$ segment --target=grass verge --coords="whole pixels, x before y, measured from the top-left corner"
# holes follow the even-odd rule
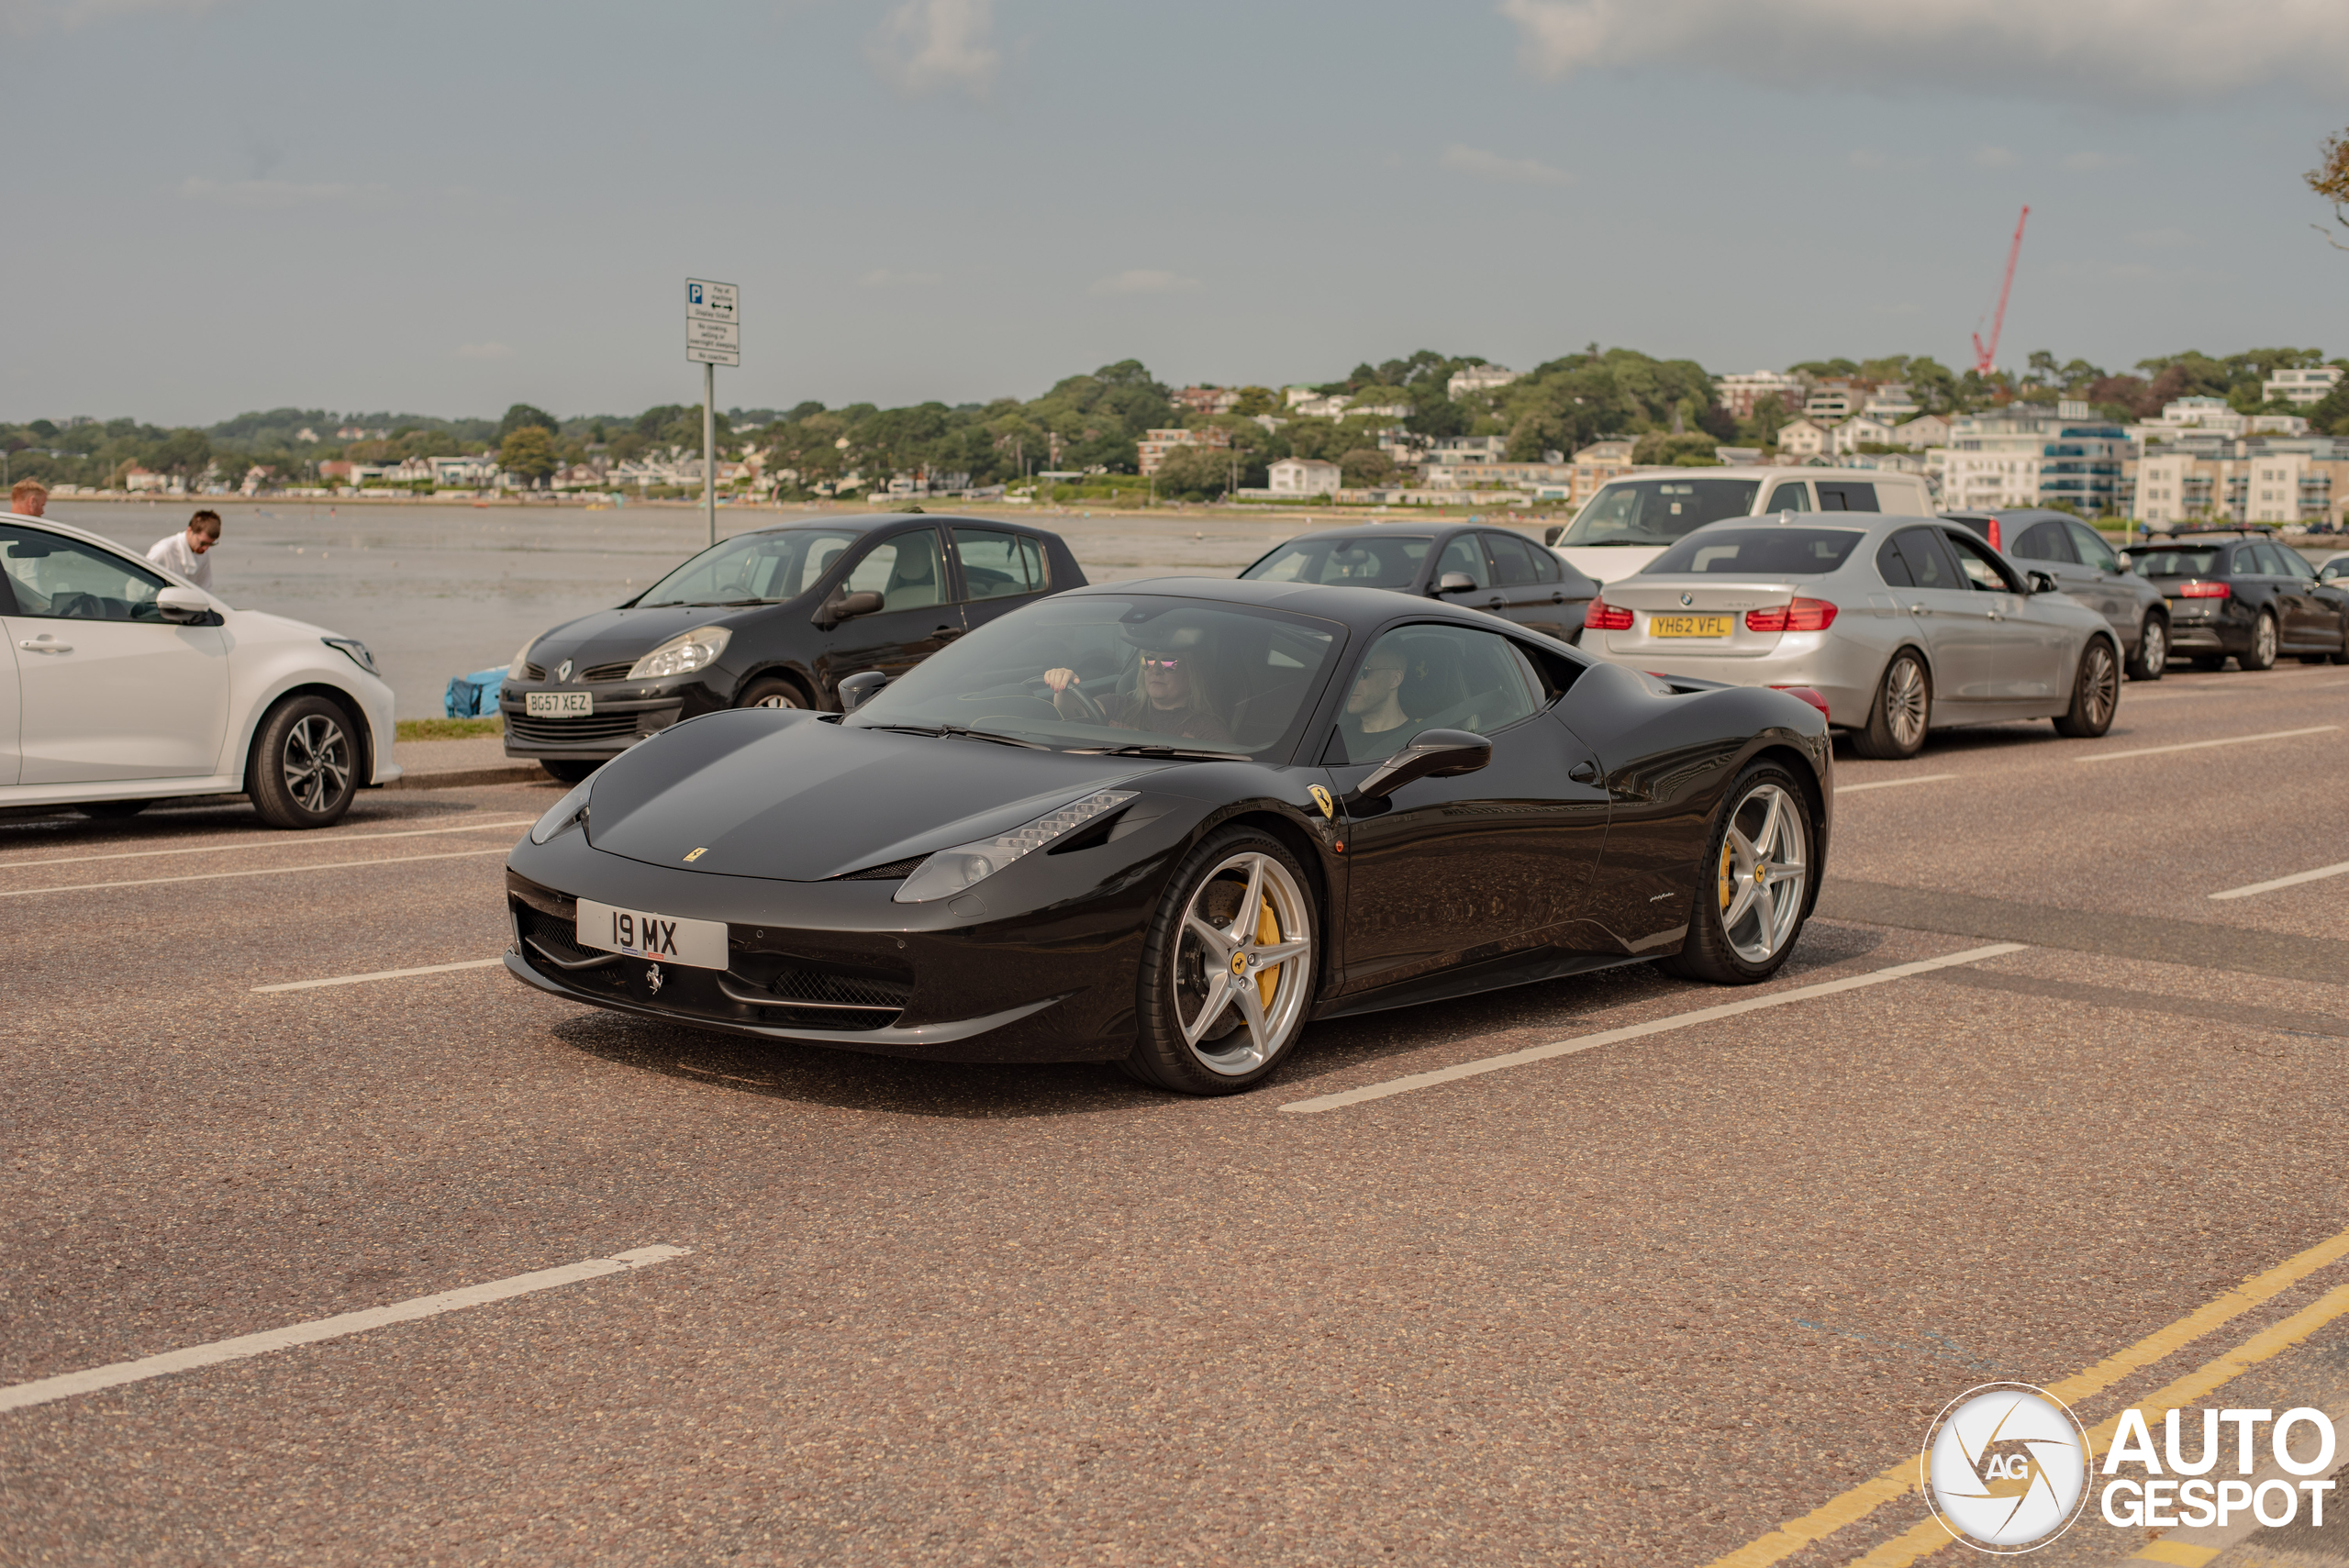
[[[395,739],[399,741],[438,740],[503,735],[503,720],[497,717],[458,718],[427,718],[397,721]]]

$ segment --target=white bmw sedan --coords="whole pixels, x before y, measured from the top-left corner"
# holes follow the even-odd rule
[[[343,816],[358,788],[393,781],[394,698],[363,644],[299,622],[230,606],[97,536],[55,521],[0,513],[0,617],[8,640],[0,684],[0,806],[72,805],[94,817],[129,817],[159,798],[245,794],[265,822],[291,828],[325,827]]]

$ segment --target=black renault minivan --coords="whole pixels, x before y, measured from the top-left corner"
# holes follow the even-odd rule
[[[576,782],[641,738],[705,711],[755,706],[840,710],[839,682],[866,670],[897,676],[951,640],[1041,596],[1085,584],[1085,575],[1058,535],[1015,521],[915,514],[818,517],[736,535],[696,556],[623,605],[554,627],[518,651],[500,692],[507,755],[537,760],[559,780]]]

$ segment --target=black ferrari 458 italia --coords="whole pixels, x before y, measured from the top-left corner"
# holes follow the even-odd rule
[[[891,684],[875,673],[845,683],[846,716],[774,708],[718,711],[675,725],[607,765],[544,815],[507,861],[512,973],[532,986],[582,1003],[750,1035],[905,1057],[988,1062],[1108,1060],[1165,1089],[1209,1095],[1248,1088],[1275,1070],[1308,1022],[1638,962],[1725,984],[1760,981],[1785,962],[1816,898],[1832,815],[1831,750],[1820,708],[1789,693],[1646,677],[1477,612],[1373,589],[1169,578],[1084,589],[1034,602],[957,640]]]

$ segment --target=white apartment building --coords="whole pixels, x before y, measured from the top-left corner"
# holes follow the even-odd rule
[[[1341,478],[1339,464],[1323,461],[1291,457],[1279,460],[1269,465],[1268,489],[1276,495],[1306,496],[1332,495],[1341,487]]]
[[[2310,455],[2298,452],[2273,452],[2261,454],[2243,462],[2246,477],[2243,510],[2246,521],[2299,524],[2302,519],[2302,483],[2310,474]]]
[[[1894,424],[1919,414],[1921,409],[1906,384],[1888,382],[1880,385],[1865,402],[1862,411],[1865,415]]]
[[[1145,476],[1154,474],[1166,454],[1176,447],[1190,445],[1222,449],[1230,446],[1230,432],[1219,428],[1152,428],[1146,431],[1144,439],[1137,444],[1139,473]]]
[[[1802,406],[1804,415],[1814,419],[1841,420],[1858,412],[1867,395],[1863,387],[1848,380],[1839,379],[1820,382],[1812,387]]]
[[[1893,427],[1883,420],[1863,415],[1845,419],[1831,429],[1833,450],[1837,454],[1856,453],[1863,444],[1895,445],[1898,439]]]
[[[1950,451],[1943,462],[1942,502],[1946,508],[1971,510],[2033,507],[2041,504],[2041,469],[2044,460],[2036,455],[2011,451]]]
[[[1897,425],[1894,429],[1893,440],[1913,450],[1921,450],[1948,446],[1953,424],[1947,417],[1940,415],[1924,415]]]
[[[1466,395],[1486,393],[1497,390],[1520,378],[1520,374],[1496,363],[1465,367],[1451,375],[1447,382],[1447,395],[1455,400]]]
[[[2150,524],[2173,524],[2186,521],[2189,481],[2195,477],[2196,459],[2186,451],[2166,451],[2157,447],[2149,450],[2135,464],[2132,516],[2139,521]],[[2207,481],[2195,499],[2207,506]]]
[[[2281,369],[2263,383],[2263,395],[2267,401],[2282,399],[2299,406],[2309,406],[2320,401],[2332,390],[2343,374],[2343,369],[2336,364],[2301,369]]]
[[[1830,455],[1834,448],[1834,437],[1830,428],[1807,417],[1797,418],[1778,430],[1777,449],[1783,456],[1806,457]]]
[[[1434,440],[1420,456],[1421,462],[1447,464],[1503,462],[1508,439],[1498,436],[1444,438]]]
[[[1715,378],[1717,399],[1732,417],[1741,420],[1751,418],[1755,402],[1764,397],[1776,395],[1788,411],[1801,406],[1803,400],[1803,384],[1798,377],[1781,373],[1764,370],[1751,373],[1730,373]]]
[[[2245,433],[2249,417],[2234,410],[2221,398],[2210,396],[2190,396],[2171,400],[2151,424],[2177,429],[2193,428],[2232,436],[2239,436]]]

